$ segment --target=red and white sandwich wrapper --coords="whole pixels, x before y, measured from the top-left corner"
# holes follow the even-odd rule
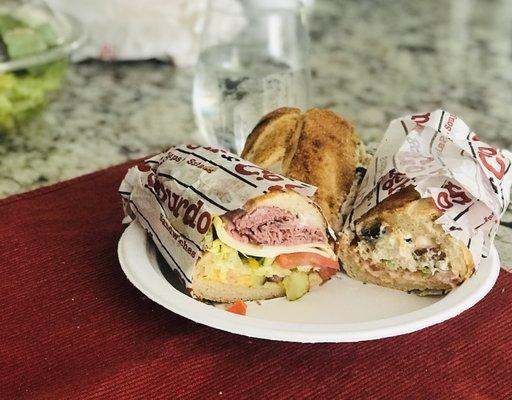
[[[202,242],[211,226],[213,217],[240,208],[249,200],[273,190],[290,189],[309,197],[315,193],[316,187],[267,171],[222,149],[192,145],[180,145],[145,161],[143,166],[130,168],[119,188],[125,206],[126,222],[136,219],[149,234],[167,262],[187,286],[191,283],[193,268],[202,252]]]
[[[438,208],[444,211],[443,215],[437,220],[446,232],[467,244],[477,266],[482,257],[487,256],[502,217],[509,203],[512,178],[512,153],[506,150],[499,150],[485,143],[458,117],[443,110],[438,110],[421,115],[411,115],[396,119],[391,122],[380,145],[371,161],[360,187],[354,204],[354,208],[347,221],[352,229],[356,220],[389,196],[412,184],[423,198],[431,197]]]

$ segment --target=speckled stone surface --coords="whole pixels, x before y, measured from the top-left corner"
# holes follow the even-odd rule
[[[511,149],[512,142],[512,2],[505,0],[482,1],[446,0],[353,1],[317,0],[311,22],[314,105],[333,109],[352,121],[365,141],[374,142],[379,139],[391,119],[411,112],[428,111],[441,107],[461,116],[481,137],[492,144]],[[111,64],[88,62],[74,66],[70,71],[68,82],[43,115],[18,135],[9,137],[0,136],[0,198],[56,182],[158,151],[170,145],[185,141],[198,141],[191,108],[191,88],[193,73],[192,69],[176,69],[163,63],[149,62]],[[497,237],[499,251],[505,264],[512,265],[512,214],[509,210]]]

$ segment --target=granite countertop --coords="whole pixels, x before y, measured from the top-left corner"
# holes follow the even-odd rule
[[[441,107],[460,116],[487,142],[505,148],[512,148],[512,112],[512,3],[505,1],[407,1],[353,1],[317,0],[310,24],[312,42],[313,102],[314,106],[331,108],[353,122],[363,139],[368,143],[378,141],[391,119],[413,112],[434,110]],[[16,136],[0,136],[0,198],[56,182],[158,151],[170,145],[185,141],[198,141],[191,108],[192,69],[178,69],[164,63],[148,61],[129,63],[111,63],[87,62],[72,66],[67,84],[40,118]],[[504,264],[512,265],[512,214],[508,211],[496,238]]]

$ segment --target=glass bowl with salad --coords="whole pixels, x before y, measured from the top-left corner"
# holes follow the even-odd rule
[[[15,132],[43,110],[52,94],[58,91],[64,82],[68,67],[68,56],[83,43],[85,36],[80,24],[76,19],[58,12],[54,12],[43,4],[35,4],[31,2],[11,2],[5,3],[1,1],[0,6],[0,135]]]

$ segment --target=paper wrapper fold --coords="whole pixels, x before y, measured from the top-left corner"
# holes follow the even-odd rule
[[[193,268],[202,252],[203,240],[210,229],[213,217],[240,208],[249,200],[273,190],[290,189],[309,197],[315,193],[316,188],[307,184],[269,172],[222,149],[192,145],[180,145],[145,161],[143,166],[130,168],[119,188],[124,203],[126,222],[136,219],[150,235],[161,253],[171,267],[182,279],[186,287],[191,283]]]
[[[380,145],[371,161],[356,198],[353,210],[346,223],[353,229],[356,220],[389,196],[412,184],[422,197],[431,197],[438,208],[444,211],[443,215],[436,221],[443,226],[445,231],[467,244],[477,265],[482,257],[487,257],[491,245],[499,225],[499,221],[509,204],[512,179],[512,153],[506,150],[499,150],[483,142],[459,117],[442,110],[420,115],[411,115],[396,119],[391,122]]]

